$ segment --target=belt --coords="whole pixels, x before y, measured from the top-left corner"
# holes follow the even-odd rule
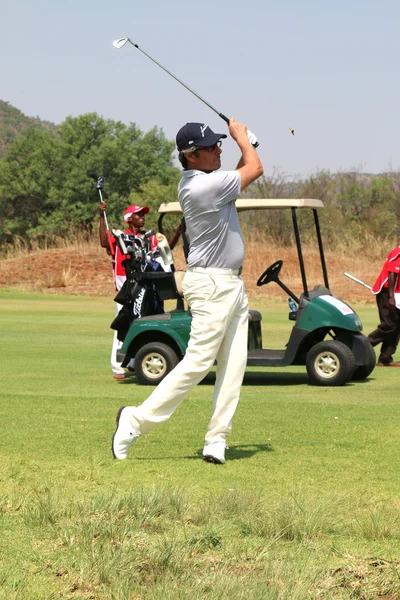
[[[210,274],[231,275],[240,276],[242,272],[243,268],[242,265],[239,269],[219,268],[213,268],[195,267],[191,267],[186,270],[190,272]]]

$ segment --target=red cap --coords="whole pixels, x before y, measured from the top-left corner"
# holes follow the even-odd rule
[[[128,220],[132,215],[133,214],[137,213],[142,212],[146,215],[150,210],[147,206],[141,207],[137,205],[131,205],[125,210],[124,215],[124,221],[127,222]]]

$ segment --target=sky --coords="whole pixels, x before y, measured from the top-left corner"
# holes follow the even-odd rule
[[[322,169],[336,172],[357,169],[368,174],[400,169],[400,156],[397,137],[400,88],[398,69],[400,50],[400,2],[396,0],[207,0],[199,1],[167,0],[119,0],[115,2],[103,0],[0,0],[0,97],[26,114],[59,124],[67,117],[92,112],[127,124],[133,121],[144,132],[157,125],[170,140],[187,121],[205,122],[217,133],[228,133],[223,120],[137,49],[129,44],[117,51],[112,44],[115,39],[127,36],[148,54],[180,79],[220,112],[245,124],[259,138],[259,151],[266,177],[278,172],[289,177],[308,177]],[[238,147],[231,138],[223,143],[223,168],[234,168],[239,157]]]

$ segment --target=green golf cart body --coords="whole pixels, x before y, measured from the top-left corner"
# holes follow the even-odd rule
[[[299,298],[278,278],[283,263],[280,259],[267,268],[257,281],[259,287],[275,281],[297,304],[298,310],[289,313],[289,319],[295,321],[288,341],[282,350],[262,348],[261,314],[256,310],[249,310],[248,367],[284,367],[292,365],[305,365],[311,383],[315,385],[334,386],[344,385],[351,380],[365,380],[374,369],[376,362],[375,352],[362,331],[362,321],[349,305],[332,295],[330,291],[317,210],[324,208],[322,201],[314,199],[277,199],[255,200],[237,199],[237,211],[283,209],[291,212],[303,289]],[[125,338],[121,351],[122,365],[127,365],[131,358],[135,358],[135,372],[138,381],[143,384],[157,385],[183,358],[189,341],[191,321],[190,308],[186,309],[176,281],[176,273],[172,273],[165,278],[159,291],[162,299],[177,299],[176,310],[159,315],[150,316],[133,321]],[[299,210],[312,211],[321,264],[323,283],[309,291],[305,268],[297,214]],[[163,220],[168,215],[182,215],[179,202],[160,205],[158,229],[163,232]],[[189,250],[189,241],[183,233],[183,244],[186,258]]]

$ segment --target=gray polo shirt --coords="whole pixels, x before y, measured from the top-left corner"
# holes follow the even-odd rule
[[[243,265],[244,255],[244,244],[235,203],[235,199],[240,195],[241,178],[238,171],[215,171],[211,173],[206,173],[196,170],[185,170],[178,187],[178,198],[184,215],[190,242],[190,250],[188,258],[188,267],[228,268],[237,269]]]

